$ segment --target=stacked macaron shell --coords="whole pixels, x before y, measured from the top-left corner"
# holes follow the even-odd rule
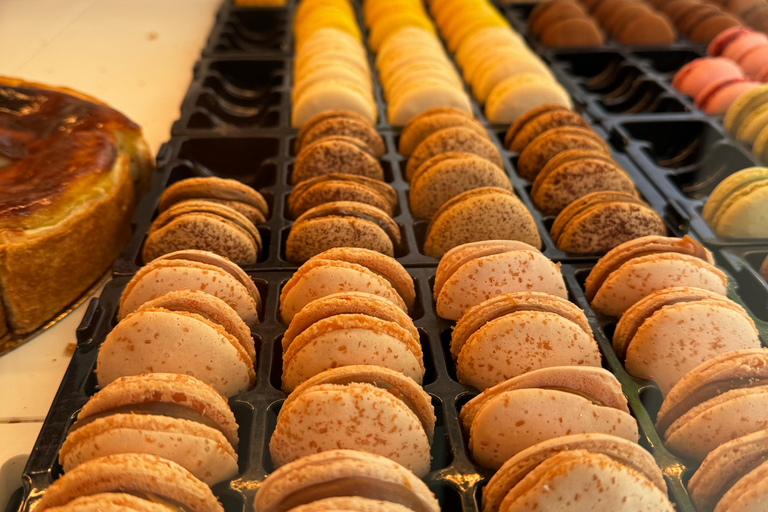
[[[355,112],[371,124],[375,124],[378,114],[372,91],[369,65],[352,4],[346,0],[302,0],[296,9],[293,24],[295,51],[293,70],[293,87],[291,93],[292,106],[291,121],[293,127],[300,128],[319,113],[331,110],[343,110]]]
[[[528,31],[540,40],[542,44],[553,47],[577,47],[600,46],[604,43],[604,36],[597,23],[593,17],[589,15],[583,6],[573,0],[554,0],[540,3],[532,9],[528,19]]]
[[[744,23],[753,28],[764,33],[768,33],[768,7],[763,0],[722,0],[726,2],[724,7],[740,18]]]
[[[768,407],[768,350],[761,348],[750,348],[722,354],[699,365],[685,375],[668,393],[658,413],[656,427],[670,451],[689,460],[699,463],[715,450],[739,438],[765,430]],[[693,500],[697,502],[712,490],[702,486],[702,481],[695,478],[690,481],[697,489],[691,489]],[[726,479],[722,479],[720,485],[733,485]],[[740,468],[749,471],[751,467],[745,466]],[[717,498],[715,494],[706,499]]]
[[[483,512],[507,512],[527,510],[559,510],[563,511],[610,510],[616,512],[657,511],[671,512],[675,509],[668,499],[663,475],[650,453],[635,443],[613,435],[593,433],[562,436],[538,443],[519,452],[502,465],[483,490]]]
[[[411,470],[416,476],[423,477],[429,472],[431,463],[430,446],[433,439],[436,420],[430,398],[417,382],[399,372],[379,366],[359,365],[329,369],[310,378],[294,389],[282,405],[269,446],[272,461],[278,467],[310,454],[335,449],[357,449],[386,457]],[[349,425],[351,428],[339,428],[338,425]]]
[[[730,134],[751,147],[753,155],[764,163],[768,161],[768,84],[763,84],[743,94],[732,103],[723,120],[723,126]]]
[[[742,170],[727,177],[715,188],[707,200],[702,211],[702,216],[715,233],[720,236],[732,238],[768,238],[768,168],[756,167]]]
[[[385,457],[360,451],[341,449],[336,449],[302,457],[277,469],[259,486],[253,506],[258,512],[323,512],[330,511],[399,512],[415,511],[422,512],[440,512],[440,506],[426,484],[403,466]]]
[[[200,512],[223,512],[224,508],[217,500],[209,487],[177,463],[149,454],[122,453],[110,455],[87,461],[60,477],[47,488],[43,496],[36,504],[35,509],[40,511],[51,510],[58,512],[79,512],[89,510],[115,510],[145,512],[166,512],[170,509]]]
[[[526,373],[487,389],[464,405],[460,412],[460,419],[473,460],[484,467],[498,469],[513,456],[538,443],[566,435],[588,433],[611,434],[633,442],[639,440],[637,422],[630,414],[619,382],[613,374],[601,368],[581,366],[545,367]]]
[[[656,236],[647,236],[626,242],[611,250],[596,263],[585,282],[585,297],[590,301],[592,309],[601,314],[619,317],[633,305],[653,292],[666,288],[686,286],[703,289],[725,296],[727,289],[727,276],[715,266],[712,254],[699,243],[687,236],[681,239]]]
[[[119,453],[140,453],[156,455],[179,464],[205,483],[211,485],[234,477],[238,474],[237,455],[238,437],[236,420],[225,399],[211,387],[193,377],[180,374],[155,373],[118,378],[91,397],[78,414],[77,420],[70,428],[59,452],[59,460],[66,473],[80,465],[103,456]]]
[[[677,90],[694,98],[694,104],[708,114],[725,114],[734,102],[742,95],[758,87],[759,83],[746,77],[737,63],[724,57],[703,57],[688,63],[675,74],[672,84]]]
[[[748,77],[761,82],[768,82],[768,37],[764,34],[742,26],[735,26],[723,31],[708,44],[707,53],[710,56],[726,58],[736,63]]]
[[[697,0],[676,0],[672,1],[662,0],[650,0],[656,7],[664,12],[673,22],[680,33],[695,43],[709,43],[720,33],[735,26],[741,25],[741,21],[738,16],[714,2]]]
[[[673,43],[677,36],[673,23],[664,13],[660,12],[661,6],[654,6],[647,2],[632,0],[581,0],[607,33],[615,40],[623,44],[636,45],[667,45]]]
[[[165,254],[181,250],[194,249],[213,252],[228,258],[241,266],[254,265],[262,252],[262,240],[256,225],[264,222],[269,213],[267,202],[259,192],[235,180],[212,177],[188,179],[174,183],[162,193],[158,207],[159,214],[150,227],[142,252],[142,259],[147,263]]]
[[[460,383],[483,390],[524,373],[544,367],[573,365],[600,366],[601,358],[598,347],[583,311],[567,300],[548,293],[526,291],[499,295],[468,309],[459,319],[452,332],[450,351],[457,365],[457,375]]]
[[[690,287],[674,287],[655,291],[636,303],[624,312],[616,327],[613,337],[613,347],[619,357],[624,359],[627,372],[636,377],[655,381],[664,396],[689,371],[698,365],[721,354],[735,350],[760,347],[760,342],[755,324],[743,308],[729,299],[711,291]]]

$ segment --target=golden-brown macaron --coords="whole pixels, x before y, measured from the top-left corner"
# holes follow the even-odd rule
[[[410,156],[420,143],[430,135],[445,128],[456,126],[464,126],[487,138],[488,134],[484,127],[473,117],[462,110],[450,107],[436,107],[423,112],[413,118],[406,124],[401,133],[398,150],[403,156]]]
[[[518,174],[525,179],[533,181],[549,160],[559,153],[566,150],[575,149],[598,151],[610,156],[610,151],[605,141],[590,129],[568,126],[548,129],[536,137],[523,149],[518,160],[517,167]]]
[[[380,163],[369,151],[367,145],[355,138],[343,136],[330,136],[305,146],[294,162],[291,178],[291,183],[295,185],[305,180],[326,174],[341,173],[359,175],[382,181],[384,180],[384,173]]]
[[[236,180],[213,177],[205,177],[203,178],[190,178],[176,182],[165,189],[161,195],[158,206],[158,211],[163,212],[175,204],[184,200],[197,199],[210,201],[223,204],[235,210],[246,217],[254,224],[264,223],[269,214],[268,204],[262,195],[252,188]]]
[[[305,124],[297,135],[295,150],[297,154],[305,147],[319,140],[332,136],[343,136],[357,139],[366,144],[373,156],[379,159],[385,152],[385,145],[383,139],[372,125],[358,115],[348,112],[328,111],[320,114]]]
[[[553,128],[567,126],[589,129],[589,124],[578,114],[567,108],[558,105],[546,104],[532,109],[521,116],[512,124],[505,135],[504,146],[511,151],[520,152],[539,135],[548,130]]]
[[[411,155],[406,165],[405,177],[409,182],[420,165],[430,158],[441,153],[450,152],[462,152],[471,153],[486,159],[503,169],[503,162],[496,146],[485,137],[478,134],[475,130],[462,126],[454,126],[434,132],[423,140]]]

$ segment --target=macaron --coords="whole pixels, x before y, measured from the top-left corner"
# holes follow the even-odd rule
[[[754,167],[741,170],[729,176],[719,183],[710,195],[702,211],[702,217],[718,236],[734,238],[763,238],[768,237],[768,184],[768,168],[760,167]]]
[[[472,93],[476,100],[482,103],[486,102],[491,92],[497,84],[510,77],[521,74],[526,74],[543,78],[550,81],[554,80],[552,73],[540,58],[529,52],[520,52],[516,53],[506,52],[504,54],[479,66],[472,79]]]
[[[599,367],[601,363],[601,356],[584,313],[569,301],[552,294],[526,291],[499,295],[467,310],[459,319],[453,330],[451,340],[451,354],[457,363],[457,375],[460,383],[482,390],[536,369],[553,366],[585,365]]]
[[[433,292],[438,316],[451,320],[458,320],[469,309],[500,294],[519,292],[544,292],[565,299],[569,298],[558,266],[541,254],[536,248],[522,242],[507,240],[490,240],[460,245],[447,252],[441,259],[437,267]]]
[[[138,309],[142,304],[173,291],[180,290],[198,290],[221,299],[238,313],[247,326],[252,327],[259,323],[259,314],[262,304],[260,293],[250,277],[238,266],[229,260],[210,252],[190,250],[170,253],[154,260],[140,269],[129,282],[122,293],[117,318],[121,320]]]
[[[326,111],[319,114],[305,124],[298,133],[295,144],[295,150],[297,154],[301,152],[303,148],[325,138],[341,136],[356,139],[364,143],[375,158],[380,158],[386,151],[383,139],[373,126],[360,116],[352,112],[336,111]]]
[[[389,300],[406,312],[413,308],[415,297],[413,280],[404,267],[394,259],[373,251],[347,247],[328,250],[314,257],[300,267],[282,288],[280,299],[280,312],[283,322],[290,323],[295,315],[307,304],[315,299],[336,293],[347,292],[363,292],[379,296]]]
[[[725,296],[727,291],[727,276],[714,265],[713,255],[699,243],[687,236],[681,239],[656,236],[647,236],[625,242],[610,251],[597,262],[585,281],[585,294],[595,311],[602,314],[619,317],[631,306],[653,292],[664,288],[686,286],[705,289]]]
[[[723,126],[730,134],[736,134],[739,128],[746,118],[764,103],[768,102],[768,83],[755,88],[737,98],[731,105],[723,119]]]
[[[460,411],[460,419],[463,431],[468,437],[468,446],[474,461],[485,468],[498,469],[509,459],[523,450],[541,442],[565,435],[584,433],[611,434],[633,442],[638,440],[637,422],[629,413],[625,396],[616,377],[605,369],[585,366],[562,366],[534,370],[487,389],[467,403]]]
[[[286,241],[286,257],[288,261],[302,263],[325,250],[336,247],[358,247],[373,250],[392,257],[401,248],[402,238],[399,227],[386,212],[370,205],[351,201],[334,201],[311,208],[298,217],[292,226]]]
[[[207,485],[177,463],[149,454],[124,453],[105,456],[85,462],[59,478],[47,488],[34,509],[42,511],[60,507],[85,507],[89,510],[102,510],[100,506],[116,504],[148,512],[155,512],[160,507],[166,508],[175,503],[187,510],[198,512],[223,512],[223,508]],[[132,500],[125,496],[131,496],[141,501]],[[90,500],[82,499],[91,496]]]
[[[725,114],[738,97],[758,87],[761,83],[745,78],[736,78],[718,83],[712,84],[704,89],[695,99],[695,105],[706,113],[711,114],[720,115]]]
[[[439,130],[426,137],[415,149],[408,160],[405,170],[405,179],[410,182],[416,170],[427,160],[439,154],[449,152],[461,152],[474,154],[489,161],[498,167],[503,169],[503,163],[498,148],[485,136],[479,135],[476,130],[462,126],[455,126]]]
[[[391,502],[376,500],[354,496],[347,496],[322,499],[311,503],[292,508],[289,512],[325,512],[329,510],[335,510],[373,512],[408,512],[412,510],[403,505]]]
[[[740,25],[735,26],[723,31],[714,38],[707,47],[707,54],[714,57],[722,56],[736,62],[746,53],[753,48],[765,45],[768,45],[768,36]]]
[[[485,105],[485,118],[492,123],[512,123],[526,112],[535,107],[546,104],[554,104],[568,108],[572,107],[570,96],[562,86],[553,80],[536,75],[525,73],[521,73],[507,78],[496,84],[490,93]]]
[[[404,126],[415,116],[429,109],[441,106],[451,106],[471,115],[472,109],[471,102],[466,94],[454,84],[448,84],[441,81],[435,81],[423,84],[417,83],[401,93],[388,104],[387,114],[389,123],[393,126]]]
[[[153,373],[118,378],[91,397],[78,414],[77,420],[69,429],[59,452],[59,461],[66,473],[88,461],[116,453],[138,453],[151,454],[176,462],[202,481],[210,485],[233,478],[238,474],[238,426],[226,400],[211,387],[193,377],[181,374]]]
[[[443,204],[434,215],[427,229],[422,253],[428,256],[439,258],[451,249],[463,244],[486,240],[518,240],[537,248],[541,247],[541,241],[534,219],[523,203],[511,191],[496,187],[482,187],[467,191],[455,196]]]
[[[423,218],[432,218],[439,209],[452,198],[466,191],[482,187],[494,187],[513,192],[513,188],[504,170],[489,161],[475,155],[468,155],[464,157],[449,158],[435,162],[434,157],[423,164],[416,170],[411,178],[411,185],[409,193],[410,208],[414,217]]]
[[[488,134],[484,127],[473,117],[462,110],[451,107],[436,107],[425,111],[414,117],[404,126],[400,136],[398,148],[399,153],[404,156],[410,156],[413,152],[426,138],[434,133],[443,129],[458,126],[464,127],[473,131],[482,137],[488,138]]]
[[[309,302],[294,318],[289,326],[290,336],[283,338],[283,357],[282,386],[284,391],[290,392],[303,382],[327,369],[355,365],[375,365],[396,370],[421,384],[425,373],[422,350],[418,333],[406,313],[387,300],[370,294],[358,293],[334,294]]]
[[[96,370],[99,386],[105,386],[121,377],[149,373],[180,373],[196,377],[226,397],[241,393],[251,388],[257,379],[254,370],[255,354],[254,343],[249,331],[234,309],[215,296],[190,290],[181,290],[170,293],[149,301],[127,316],[116,325],[99,348]]]
[[[147,263],[165,254],[181,250],[200,250],[213,252],[225,257],[242,266],[254,265],[261,253],[262,243],[259,231],[247,217],[227,205],[208,200],[190,199],[172,204],[152,222],[142,249],[142,260]]]
[[[169,510],[167,506],[157,501],[152,501],[121,492],[109,492],[105,493],[99,493],[88,496],[83,496],[76,498],[61,506],[51,507],[45,510],[59,512],[86,512],[94,510],[109,512],[114,511],[157,512],[161,512]]]
[[[366,145],[357,139],[345,136],[330,136],[304,146],[294,162],[291,174],[291,184],[295,185],[301,182],[321,175],[342,173],[362,176],[381,181],[384,181],[384,172],[377,158],[371,154]]]
[[[205,177],[203,178],[190,178],[176,182],[164,190],[159,200],[158,211],[162,213],[167,210],[173,205],[186,200],[203,200],[222,204],[231,208],[247,218],[253,224],[263,223],[269,215],[269,210],[267,202],[261,194],[252,188],[236,180],[213,177]]]
[[[520,152],[539,135],[552,128],[569,126],[589,129],[590,125],[578,114],[567,108],[557,105],[546,104],[534,108],[526,112],[510,125],[504,139],[504,145],[509,151]]]
[[[302,94],[292,105],[291,124],[294,128],[300,128],[315,116],[327,110],[343,110],[355,112],[361,116],[371,125],[375,124],[378,116],[375,103],[369,96],[370,92],[364,90],[347,82],[335,81],[323,81],[311,84],[305,88]],[[331,65],[333,61],[323,61],[323,65]]]
[[[292,218],[297,218],[312,208],[331,202],[342,201],[350,201],[367,204],[382,210],[391,217],[397,204],[397,193],[391,186],[381,181],[357,175],[333,173],[319,176],[302,181],[294,187],[287,199],[288,211]]]
[[[270,474],[258,488],[253,505],[254,509],[263,512],[275,512],[289,510],[318,501],[331,498],[368,497],[394,505],[405,503],[407,508],[425,512],[440,512],[439,504],[425,483],[405,467],[385,457],[357,450],[335,449],[306,456],[280,467]],[[370,510],[366,509],[346,509],[325,508],[321,510]],[[394,508],[386,508],[387,512],[402,512]]]
[[[741,68],[733,60],[723,57],[706,57],[695,59],[684,66],[676,73],[672,81],[672,86],[680,92],[689,96],[696,97],[705,89],[713,83],[720,83],[734,79],[743,78],[745,76]]]
[[[601,152],[585,150],[566,150],[553,157],[536,177],[531,190],[531,196],[535,206],[545,215],[557,215],[577,200],[593,192],[612,191],[637,197],[633,181],[623,169],[608,156]]]
[[[417,476],[424,477],[429,472],[431,460],[430,449],[436,420],[430,398],[416,382],[401,373],[378,366],[346,366],[325,371],[307,380],[291,393],[280,408],[275,429],[270,440],[269,447],[272,460],[278,467],[310,454],[330,450],[352,448],[387,457],[410,470]],[[354,429],[337,428],[343,424],[354,425]]]
[[[725,443],[766,428],[765,416],[768,409],[768,388],[765,372],[767,358],[765,349],[749,349],[723,354],[696,367],[683,377],[670,392],[662,405],[657,419],[667,449],[678,456],[699,463],[713,450]]]
[[[601,152],[610,158],[610,151],[606,142],[590,129],[571,126],[561,126],[549,129],[543,132],[526,145],[520,154],[517,164],[517,172],[522,178],[533,181],[550,160],[558,154],[567,150],[580,150]]]
[[[742,349],[761,347],[755,324],[743,308],[729,299],[711,291],[688,287],[674,287],[656,291],[637,302],[623,314],[616,327],[613,338],[613,346],[618,355],[625,360],[625,367],[628,373],[636,377],[655,381],[664,396],[689,371],[698,365],[726,352]]]
[[[666,495],[666,485],[661,470],[650,453],[636,443],[613,435],[593,433],[562,436],[535,444],[512,457],[496,472],[483,490],[483,512],[498,512],[502,510],[520,510],[520,507],[528,506],[535,510],[550,508],[550,500],[555,499],[558,510],[581,511],[587,509],[598,510],[608,506],[610,510],[632,512],[639,510],[674,510]],[[551,498],[553,489],[557,494]]]
[[[709,453],[688,483],[688,489],[692,499],[698,510],[704,511],[723,510],[743,511],[765,503],[768,499],[768,445],[768,430],[762,430],[725,443]]]

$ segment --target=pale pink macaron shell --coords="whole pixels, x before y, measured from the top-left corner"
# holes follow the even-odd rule
[[[707,56],[716,57],[722,56],[724,52],[729,45],[743,34],[751,31],[749,29],[743,26],[735,26],[722,31],[707,45]]]
[[[676,74],[673,80],[672,85],[679,91],[690,96],[696,97],[711,85],[724,82],[731,79],[744,77],[742,70],[734,61],[720,57],[707,57],[695,60],[681,68]]]
[[[735,38],[723,48],[721,56],[738,62],[744,54],[757,47],[764,46],[768,46],[768,36],[759,32],[747,31]]]
[[[768,61],[768,43],[753,48],[741,56],[738,62],[747,77],[756,79],[765,65]]]
[[[695,102],[696,106],[705,112],[712,115],[724,114],[735,100],[743,94],[757,87],[761,83],[748,79],[735,79],[720,83],[715,83],[705,89],[696,97]]]

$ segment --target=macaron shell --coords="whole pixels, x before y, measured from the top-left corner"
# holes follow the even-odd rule
[[[715,82],[722,82],[730,79],[739,78],[743,78],[744,74],[740,67],[733,61],[729,59],[721,57],[710,57],[708,58],[699,58],[683,66],[675,75],[672,82],[673,87],[684,94],[695,97],[711,84]]]
[[[485,137],[477,134],[476,130],[460,126],[454,126],[434,132],[423,140],[416,148],[407,161],[405,174],[406,180],[410,181],[420,165],[429,159],[441,153],[452,152],[462,152],[474,154],[491,162],[503,169],[503,162],[497,148]]]
[[[762,104],[768,101],[768,84],[764,84],[753,89],[745,93],[734,101],[723,119],[723,126],[729,133],[734,133],[738,128],[746,117]]]
[[[759,512],[765,509],[768,504],[768,462],[766,461],[740,480],[725,494],[716,507],[715,512]]]
[[[451,84],[433,84],[428,87],[410,89],[407,93],[399,97],[396,102],[389,102],[387,113],[389,123],[394,126],[405,126],[414,116],[431,108],[444,105],[455,107],[469,114],[473,111],[468,97],[462,90]]]
[[[365,143],[371,150],[374,157],[379,158],[385,153],[385,145],[383,139],[370,124],[351,118],[338,118],[336,119],[327,119],[317,123],[304,133],[301,146],[296,146],[297,154],[304,147],[324,138],[331,136],[344,136],[358,139]]]
[[[167,512],[167,506],[128,494],[117,492],[109,492],[79,497],[62,506],[47,508],[48,512],[96,512],[100,511],[111,512]]]
[[[286,242],[286,257],[289,261],[301,263],[326,250],[336,247],[358,247],[373,250],[389,256],[394,256],[394,249],[393,242],[384,230],[377,224],[368,220],[352,217],[329,216],[325,217],[308,219],[300,224],[295,223],[292,227]]]
[[[695,257],[677,253],[659,253],[634,258],[609,275],[597,292],[591,302],[592,308],[602,314],[619,317],[636,302],[654,291],[669,287],[686,286],[701,288],[725,295],[727,291],[727,279],[724,273],[715,267]]]
[[[457,320],[466,310],[496,295],[521,291],[536,291],[549,293],[567,300],[568,294],[558,266],[536,251],[519,250],[477,258],[463,265],[453,273],[439,292],[436,305],[438,316],[451,320]]]
[[[348,110],[363,116],[369,124],[376,124],[377,114],[375,105],[370,98],[355,88],[345,86],[340,82],[333,83],[324,81],[312,85],[306,88],[301,97],[292,105],[292,126],[298,129],[316,115],[326,110]]]
[[[352,179],[325,179],[325,175],[302,182],[300,185],[313,181],[312,185],[299,191],[295,187],[288,199],[288,207],[292,217],[297,218],[310,209],[325,203],[340,201],[352,201],[367,204],[380,209],[389,215],[393,215],[397,199],[393,189],[382,182],[376,182],[376,188],[363,182]],[[394,198],[393,203],[389,193],[382,194],[380,186],[387,187],[386,193],[391,191]],[[354,176],[360,180],[367,179],[359,176]]]
[[[604,35],[594,20],[586,16],[560,20],[549,27],[545,28],[540,37],[542,44],[553,47],[561,48],[574,47],[591,47],[604,45],[605,40]]]
[[[768,180],[765,181],[751,184],[730,196],[724,203],[715,218],[715,231],[721,236],[736,238],[768,238]]]
[[[457,360],[457,375],[460,383],[474,387],[482,391],[501,382],[526,372],[544,367],[578,365],[601,366],[601,357],[596,342],[582,327],[564,317],[554,313],[538,311],[518,311],[492,320],[473,333],[462,347]]]
[[[715,84],[703,90],[696,98],[695,105],[706,113],[718,115],[725,114],[733,103],[742,95],[760,86],[759,82],[752,81],[747,79],[736,79],[720,84]]]
[[[290,509],[290,512],[325,512],[329,511],[352,512],[408,512],[413,510],[402,505],[395,503],[358,497],[339,497],[335,498],[328,498]]]
[[[333,173],[342,173],[362,176],[381,181],[384,181],[384,173],[380,163],[358,140],[347,137],[334,137],[325,138],[303,148],[301,152],[296,158],[291,176],[291,183],[294,185],[308,179]]]
[[[462,111],[453,112],[437,113],[429,115],[431,111],[425,111],[422,115],[416,116],[410,120],[401,133],[398,151],[404,156],[409,156],[419,145],[424,140],[430,135],[443,129],[455,126],[463,126],[474,131],[479,135],[487,138],[487,133],[484,127],[477,121]]]
[[[539,389],[519,389],[512,391],[506,391],[496,396],[483,405],[475,417],[470,430],[469,447],[474,461],[485,467],[497,469],[507,460],[524,449],[543,441],[564,435],[594,432],[615,435],[631,441],[638,441],[637,424],[633,417],[627,413],[610,407],[597,406],[585,398],[564,391]]]
[[[719,183],[712,192],[706,202],[702,211],[702,215],[705,221],[711,225],[716,223],[717,216],[722,214],[723,205],[727,202],[729,198],[738,192],[738,190],[750,184],[768,180],[768,168],[762,167],[753,167],[740,170],[728,176]]]
[[[191,199],[214,199],[231,201],[255,207],[264,215],[268,214],[268,204],[262,195],[254,189],[236,180],[214,177],[206,177],[204,178],[190,178],[174,183],[164,190],[160,198],[158,206],[158,211],[164,211],[172,205],[181,201]]]
[[[485,115],[490,123],[512,123],[523,114],[532,108],[544,104],[555,104],[571,109],[572,104],[568,93],[556,82],[538,76],[523,73],[508,78],[498,83],[489,94],[485,107]]]
[[[322,384],[307,390],[282,409],[276,428],[270,440],[270,452],[275,465],[281,466],[303,456],[325,450],[350,448],[359,449],[387,457],[409,469],[417,476],[424,477],[430,470],[430,448],[427,436],[417,416],[401,401],[385,390],[379,389],[369,384],[352,384],[345,385]],[[337,428],[340,424],[355,425],[354,431]],[[380,420],[384,417],[388,418],[385,423]]]
[[[553,128],[542,133],[529,143],[521,153],[517,165],[517,172],[523,178],[533,181],[551,159],[560,153],[569,150],[585,150],[603,153],[610,158],[610,152],[606,143],[590,129],[569,126]]]

